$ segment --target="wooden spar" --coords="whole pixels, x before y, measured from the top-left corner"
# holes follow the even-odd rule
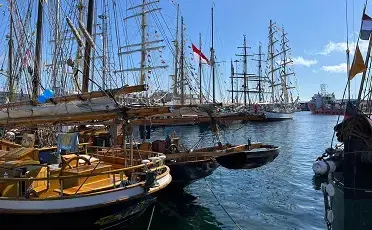
[[[84,93],[88,92],[89,84],[90,63],[91,61],[91,45],[87,38],[86,39],[86,44],[84,58],[84,64],[83,79],[82,90]],[[87,26],[87,32],[90,34],[88,35],[92,35],[94,7],[94,0],[89,0],[88,7]]]
[[[214,10],[212,6],[211,15],[212,21],[211,38],[212,42],[211,49],[211,55],[210,60],[211,58],[212,75],[212,90],[213,104],[217,103],[216,102],[215,95],[215,68],[214,47]]]
[[[198,107],[193,105],[175,105],[177,106],[160,107],[156,107],[134,108],[127,107],[119,108],[114,110],[106,111],[100,111],[70,114],[55,116],[57,115],[49,116],[35,116],[20,118],[11,118],[0,120],[0,125],[4,126],[33,126],[38,124],[40,125],[64,123],[63,124],[82,122],[91,121],[103,121],[110,120],[122,117],[127,118],[125,119],[142,118],[159,114],[164,114],[172,112],[173,109],[179,109],[183,107]]]
[[[103,97],[107,97],[107,94],[115,96],[119,95],[132,93],[145,91],[148,89],[147,85],[136,85],[134,86],[127,86],[125,87],[108,90],[104,92],[100,91],[95,91],[87,93],[69,95],[67,96],[57,97],[53,98],[49,101],[46,103],[51,103],[51,101],[58,103],[59,102],[68,102],[76,100],[87,100],[95,98]],[[18,102],[10,103],[6,104],[2,104],[0,105],[0,109],[7,109],[24,106],[39,104],[38,102],[34,103],[31,101],[22,101]]]
[[[233,85],[234,81],[233,81],[234,79],[234,73],[233,66],[233,62],[231,59],[231,103],[234,104],[234,83]]]
[[[270,73],[271,77],[271,81],[270,85],[271,89],[271,102],[274,103],[275,103],[274,88],[274,50],[273,29],[273,25],[272,20],[270,20],[269,33],[269,47],[268,54],[270,58],[270,63],[271,71]]]
[[[175,47],[174,68],[174,80],[173,97],[177,96],[178,92],[177,88],[178,78],[178,64],[179,46],[178,42],[179,26],[179,4],[177,4],[177,13],[176,30],[176,37],[174,42]]]
[[[32,81],[32,101],[35,103],[37,100],[39,92],[40,77],[41,71],[41,64],[42,44],[42,33],[43,13],[43,2],[44,1],[40,0],[38,2],[38,9],[37,26],[36,41],[35,56],[34,71]]]
[[[260,103],[264,101],[263,97],[261,84],[262,72],[262,54],[263,56],[261,48],[261,43],[260,41],[259,48],[259,58],[258,62],[259,60],[259,66],[258,64],[259,70],[259,74],[258,74],[259,76],[258,83],[259,91],[258,89],[259,93],[259,101]]]
[[[13,0],[11,0],[9,4],[10,4],[9,9],[10,7],[10,18],[9,39],[8,46],[9,44],[8,63],[8,73],[9,81],[8,85],[9,89],[9,102],[13,102],[14,100],[14,85],[13,66],[13,46],[14,48],[13,39]]]
[[[201,57],[199,54],[199,103],[202,104],[202,97],[203,99],[202,90],[202,64]],[[199,33],[199,49],[201,52],[202,48],[202,42],[201,33]]]
[[[184,73],[184,20],[182,15],[181,17],[181,46],[180,63],[180,80],[181,84],[180,101],[182,105],[184,104],[185,100],[184,88],[185,84]]]
[[[146,46],[146,16],[145,12],[146,0],[143,0],[142,6],[141,25],[141,64],[140,69],[141,67],[140,74],[140,84],[144,84],[146,78],[145,74],[144,69],[146,65],[146,53],[147,55]]]

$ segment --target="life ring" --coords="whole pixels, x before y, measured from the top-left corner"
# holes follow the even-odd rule
[[[38,193],[33,189],[28,189],[25,194],[25,198],[28,199],[30,199],[32,197],[39,197]]]

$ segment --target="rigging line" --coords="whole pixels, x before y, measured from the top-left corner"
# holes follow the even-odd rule
[[[147,229],[148,230],[150,230],[151,225],[153,217],[156,204],[154,204],[151,214]]]
[[[345,8],[346,25],[346,30],[347,46],[346,54],[347,56],[347,68],[348,86],[348,98],[350,101],[350,84],[351,84],[348,76],[349,76],[350,63],[350,59],[349,52],[350,52],[349,47],[349,33],[348,16],[348,0],[345,0],[346,10]]]
[[[219,200],[211,188],[206,178],[204,178],[209,189],[215,198],[218,203],[225,212],[227,215],[236,226],[239,230],[243,230],[241,228],[236,222],[230,215],[224,207],[220,202]]]
[[[113,6],[115,30],[116,36],[117,48],[119,47],[121,42],[119,34],[118,16],[117,15],[117,5],[116,0],[113,1]],[[122,59],[123,58],[119,55],[118,57],[119,67],[121,69],[123,68]],[[120,77],[122,82],[122,85],[125,85],[126,83],[126,79],[124,77],[123,73],[120,73]]]
[[[154,20],[168,45],[171,52],[174,57],[175,55],[175,50],[174,52],[173,47],[169,41],[163,28],[161,25],[160,18],[159,20],[158,14],[152,13],[151,12],[152,16],[153,14]],[[172,34],[170,29],[168,25],[161,12],[160,11],[160,16],[161,16],[168,30]],[[187,65],[185,65],[187,71],[192,72],[191,68]],[[209,90],[207,91],[206,91],[205,95],[209,95],[210,96]],[[153,6],[152,6],[153,8],[155,7]]]
[[[342,105],[343,103],[346,92],[348,84],[346,84],[343,94],[342,100],[341,103]],[[333,143],[336,132],[335,130],[333,133],[333,134],[331,142],[331,149],[333,144]],[[336,125],[340,123],[339,122],[341,115],[338,115],[338,119],[337,120]]]
[[[152,15],[156,24],[165,40],[168,45],[172,55],[175,56],[175,50],[174,52],[173,47],[170,42],[167,36],[165,31],[161,25],[160,19],[159,18],[157,14],[153,13],[152,14]],[[161,12],[160,11],[160,15],[165,23],[169,32],[172,34],[170,29],[167,24]],[[191,72],[192,72],[189,68],[187,64],[185,67]]]

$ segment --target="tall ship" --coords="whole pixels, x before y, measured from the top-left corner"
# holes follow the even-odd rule
[[[336,101],[335,94],[333,93],[328,93],[326,90],[326,85],[322,83],[321,88],[321,92],[314,95],[311,100],[308,104],[308,107],[312,114],[331,115],[343,115],[344,113],[345,108],[344,103],[340,103]]]
[[[266,64],[267,62],[265,77],[267,84],[269,95],[265,103],[260,103],[264,110],[267,120],[281,120],[292,119],[298,103],[299,97],[297,87],[297,80],[291,64],[293,63],[291,56],[291,50],[287,36],[287,34],[283,28],[278,27],[275,23],[270,20],[269,31],[269,43]]]

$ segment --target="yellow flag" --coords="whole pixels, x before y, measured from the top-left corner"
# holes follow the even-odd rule
[[[356,74],[364,72],[366,69],[366,67],[358,45],[357,44],[353,61],[349,74],[349,80],[353,79],[354,78]]]

